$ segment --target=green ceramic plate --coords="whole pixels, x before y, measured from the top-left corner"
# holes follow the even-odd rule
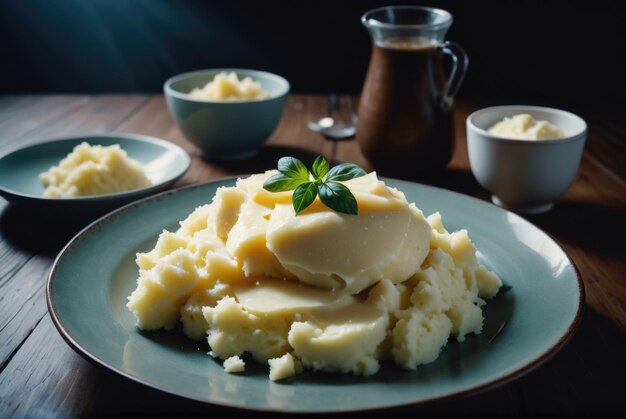
[[[377,375],[370,377],[306,373],[283,382],[269,382],[267,367],[253,365],[242,375],[226,374],[220,364],[207,355],[208,344],[189,342],[180,331],[142,333],[136,329],[134,316],[125,308],[126,298],[136,286],[135,252],[151,250],[162,228],[172,229],[196,207],[209,202],[219,186],[232,185],[234,180],[228,179],[167,192],[122,208],[93,223],[74,238],[59,255],[50,274],[47,292],[49,311],[62,336],[79,353],[131,379],[176,395],[211,403],[248,409],[303,412],[337,412],[389,407],[453,397],[483,390],[505,383],[537,367],[550,358],[569,341],[580,321],[584,291],[580,276],[567,254],[545,233],[519,216],[473,198],[452,192],[409,182],[387,180],[389,185],[399,188],[427,214],[440,211],[448,230],[467,228],[477,248],[480,261],[499,274],[505,285],[497,297],[489,301],[485,309],[486,319],[482,335],[468,337],[464,343],[450,341],[437,361],[412,371],[406,371],[385,363]]]
[[[47,212],[63,214],[100,215],[133,201],[153,194],[169,187],[181,177],[189,168],[190,158],[186,152],[172,143],[156,138],[132,134],[108,134],[104,135],[91,135],[49,140],[7,152],[0,157],[0,194],[11,203]],[[128,153],[129,157],[139,161],[144,167],[153,185],[148,187],[120,193],[63,199],[43,197],[44,186],[39,181],[39,174],[58,164],[61,159],[71,152],[73,147],[84,141],[92,145],[110,146],[117,143]]]

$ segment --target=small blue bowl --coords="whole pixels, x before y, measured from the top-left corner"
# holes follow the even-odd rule
[[[234,160],[247,158],[255,155],[277,127],[282,115],[290,88],[289,81],[275,74],[256,70],[223,68],[195,71],[175,76],[167,80],[164,85],[164,92],[169,110],[174,120],[187,139],[195,145],[208,160]],[[264,99],[225,101],[213,101],[194,98],[187,94],[194,88],[201,88],[214,79],[216,75],[223,72],[235,72],[239,78],[249,77],[260,83],[262,89],[270,94],[270,98]]]

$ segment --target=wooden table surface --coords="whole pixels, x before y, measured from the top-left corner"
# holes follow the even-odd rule
[[[504,415],[626,413],[626,222],[626,124],[621,114],[603,114],[595,110],[581,111],[580,115],[589,123],[589,136],[581,166],[573,185],[548,214],[525,217],[556,238],[576,263],[583,277],[586,290],[586,309],[578,331],[571,342],[553,359],[533,372],[507,385],[465,398],[393,410],[396,415],[491,413]],[[250,413],[191,401],[148,388],[88,362],[70,348],[56,330],[47,311],[45,292],[48,274],[55,256],[80,226],[48,222],[43,215],[25,213],[0,198],[0,417],[69,417],[126,413],[153,413],[159,415],[177,412],[231,416]],[[160,137],[182,146],[193,158],[192,167],[177,186],[273,168],[278,157],[289,154],[309,159],[321,153],[334,163],[351,161],[368,168],[355,142],[330,143],[306,129],[306,122],[319,114],[325,105],[325,97],[312,95],[292,95],[278,128],[256,159],[228,164],[211,164],[201,159],[175,126],[160,95],[64,95],[22,96],[0,96],[0,154],[14,147],[51,138],[89,133],[128,132]],[[448,171],[430,183],[489,201],[489,196],[475,181],[470,171],[465,143],[465,118],[472,110],[491,104],[463,102],[456,106],[457,148]]]

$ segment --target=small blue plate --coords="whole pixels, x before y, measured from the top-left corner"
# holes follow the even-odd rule
[[[0,195],[13,204],[54,214],[92,216],[100,215],[133,201],[167,189],[185,174],[189,167],[191,160],[188,154],[178,146],[157,138],[132,134],[104,134],[55,139],[12,150],[0,156]],[[117,144],[128,153],[129,157],[140,161],[153,185],[147,187],[119,193],[70,198],[51,198],[43,196],[44,186],[39,179],[39,174],[48,170],[51,166],[56,165],[74,149],[80,142],[86,142],[92,145],[108,146]]]
[[[485,321],[482,335],[469,335],[464,342],[449,341],[436,361],[409,372],[384,362],[378,374],[369,377],[307,372],[281,382],[270,382],[267,368],[248,361],[245,374],[227,374],[220,363],[209,356],[206,340],[191,342],[180,330],[149,332],[138,331],[134,317],[125,306],[129,294],[135,289],[138,272],[134,255],[153,249],[161,229],[172,229],[197,207],[210,201],[219,186],[233,186],[234,178],[174,190],[131,204],[100,219],[79,233],[58,256],[50,274],[47,290],[49,312],[61,335],[80,354],[128,378],[169,393],[209,403],[254,410],[315,413],[355,411],[421,403],[479,392],[508,382],[538,367],[555,355],[572,337],[581,319],[584,297],[582,280],[575,266],[563,249],[541,230],[521,217],[490,204],[464,195],[419,184],[387,179],[386,183],[401,190],[427,214],[439,211],[448,230],[467,229],[478,250],[479,261],[499,274],[504,283],[503,289],[484,308]]]

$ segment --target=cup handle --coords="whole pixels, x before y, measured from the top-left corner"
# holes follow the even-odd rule
[[[452,67],[450,75],[448,78],[447,87],[440,100],[440,105],[444,111],[451,109],[454,102],[454,97],[458,92],[465,77],[469,61],[467,55],[461,46],[453,42],[446,42],[437,47],[441,53],[448,55],[452,58]]]

